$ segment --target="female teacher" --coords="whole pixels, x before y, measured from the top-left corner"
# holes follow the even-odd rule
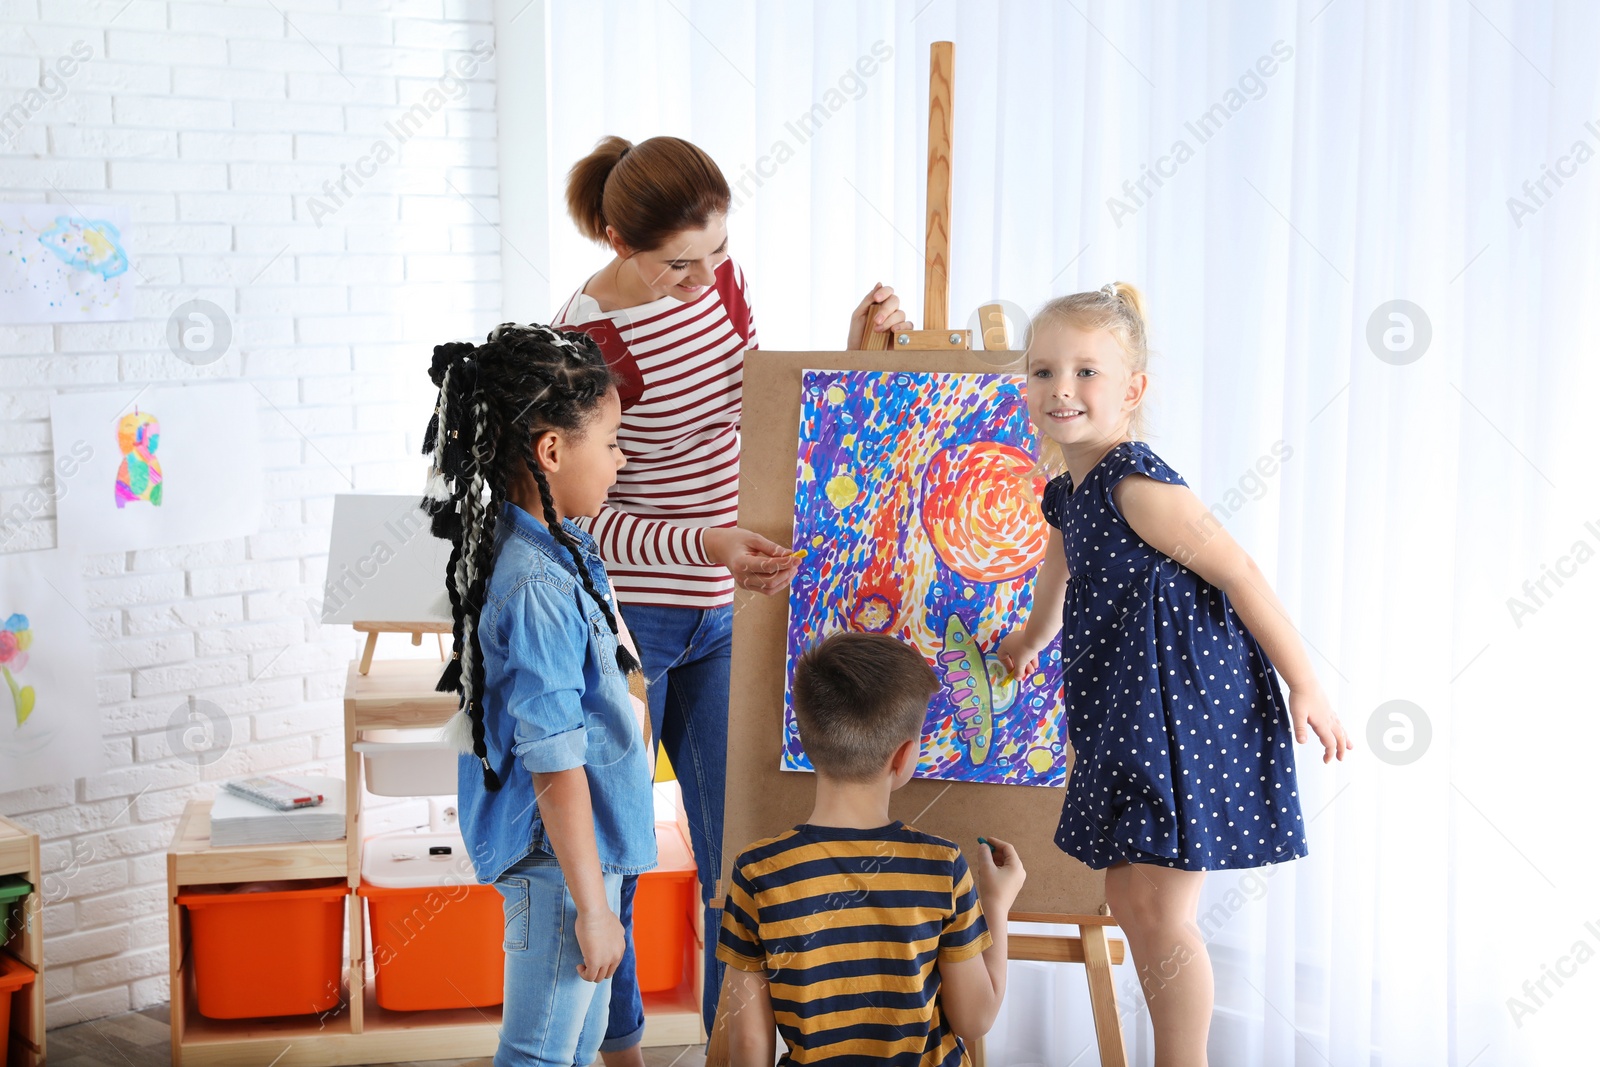
[[[582,234],[613,249],[614,258],[564,304],[552,325],[589,332],[619,375],[624,411],[618,442],[627,460],[600,515],[584,524],[598,542],[647,680],[652,733],[665,747],[682,788],[706,915],[703,1017],[710,1032],[723,973],[715,952],[721,910],[709,899],[721,869],[733,593],[736,587],[773,596],[786,590],[799,564],[786,548],[736,525],[744,357],[758,342],[744,273],[728,255],[729,186],[716,163],[699,147],[675,137],[654,137],[637,144],[608,136],[569,171],[568,210]],[[636,878],[625,879],[620,917],[628,936],[626,954],[612,981],[610,1023],[601,1050],[606,1066],[640,1065],[644,1016],[634,963],[631,916]],[[868,331],[909,328],[892,288],[875,285],[851,316],[846,348],[859,350]]]

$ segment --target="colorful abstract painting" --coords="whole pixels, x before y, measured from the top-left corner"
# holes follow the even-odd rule
[[[160,424],[154,415],[136,410],[122,416],[117,424],[117,446],[122,455],[115,487],[115,502],[119,510],[131,502],[146,501],[157,507],[162,503],[162,480],[160,462],[155,456],[160,440]]]
[[[806,370],[803,376],[793,547],[807,551],[790,594],[783,769],[808,770],[791,704],[794,662],[803,651],[831,632],[845,629],[891,634],[917,647],[942,681],[925,721],[918,776],[972,782],[1058,786],[1067,779],[1059,650],[1043,653],[1039,670],[1021,685],[1002,669],[992,654],[1002,636],[1025,623],[1031,606],[1032,577],[1048,546],[1048,530],[1038,506],[1046,479],[1036,471],[1037,442],[1027,415],[1022,378],[1013,375]]]
[[[134,277],[123,235],[127,217],[127,208],[85,207],[80,211],[66,204],[0,204],[0,323],[42,323],[133,319]]]

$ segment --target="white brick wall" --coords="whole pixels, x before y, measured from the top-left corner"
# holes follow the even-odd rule
[[[421,487],[420,439],[431,398],[425,372],[433,343],[486,333],[501,308],[494,59],[445,84],[446,65],[494,48],[493,0],[275,0],[272,4],[139,0],[0,0],[0,115],[21,101],[28,116],[0,146],[0,197],[12,201],[126,205],[132,218],[128,239],[140,283],[135,322],[0,327],[0,515],[50,477],[49,397],[53,391],[213,378],[252,380],[270,400],[259,405],[267,468],[264,529],[254,536],[84,558],[89,614],[100,641],[82,657],[97,678],[107,769],[92,779],[0,794],[0,809],[43,835],[48,1014],[51,1027],[143,1007],[167,998],[163,853],[184,802],[242,771],[342,769],[341,689],[354,635],[315,623],[307,606],[319,602],[333,492],[410,492]],[[215,301],[233,317],[234,345],[219,363],[192,367],[165,348],[165,320],[176,305],[196,297]],[[172,754],[166,724],[189,697],[212,701],[229,714],[234,738],[225,756],[201,770]],[[381,140],[396,145],[386,126],[420,103],[427,117],[397,152],[318,225],[311,202]],[[47,505],[14,532],[0,527],[0,553],[55,546],[54,512]],[[92,53],[61,86],[43,75],[74,48]],[[384,813],[401,823],[427,820],[426,804],[405,802]],[[448,91],[442,108],[426,103],[441,86]]]

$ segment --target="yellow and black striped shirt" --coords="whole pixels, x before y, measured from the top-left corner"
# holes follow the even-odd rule
[[[787,1048],[780,1065],[876,1063],[896,1067],[957,1067],[969,1063],[962,1044],[946,1025],[939,1005],[939,964],[971,959],[992,944],[970,871],[957,845],[897,822],[871,830],[804,825],[749,847],[735,862],[717,948],[718,958],[737,969],[766,972],[777,1026]]]

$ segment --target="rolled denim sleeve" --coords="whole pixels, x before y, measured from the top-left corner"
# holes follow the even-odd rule
[[[550,773],[584,766],[587,734],[586,719],[582,701],[585,685],[584,665],[588,647],[588,625],[579,612],[572,590],[537,577],[524,582],[502,613],[507,652],[506,670],[509,682],[507,708],[514,722],[514,756],[532,773]]]

